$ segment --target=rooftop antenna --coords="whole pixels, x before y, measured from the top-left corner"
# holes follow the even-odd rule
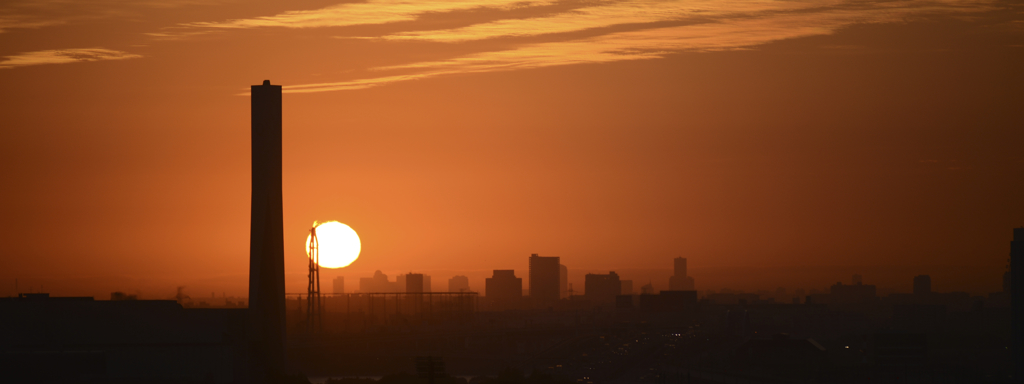
[[[307,297],[307,330],[311,333],[322,331],[322,305],[320,291],[318,245],[318,241],[316,233],[316,224],[310,230],[310,239],[308,252],[309,256],[309,265]]]

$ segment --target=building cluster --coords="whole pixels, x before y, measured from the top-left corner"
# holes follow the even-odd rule
[[[597,306],[624,308],[628,306],[639,307],[657,307],[664,306],[655,298],[638,298],[632,280],[624,280],[614,271],[604,274],[589,273],[585,275],[583,292],[574,291],[568,281],[568,269],[557,256],[544,256],[530,254],[526,279],[528,284],[525,289],[523,277],[516,275],[516,271],[509,269],[493,270],[492,276],[485,279],[481,309],[498,311],[512,309],[580,307]],[[373,276],[359,279],[359,294],[431,292],[431,278],[427,275],[412,273],[398,275],[395,281],[390,281],[387,275],[378,270]],[[660,295],[673,298],[665,299],[666,303],[681,302],[679,292],[686,291],[687,302],[696,302],[697,293],[694,289],[694,279],[687,275],[687,259],[678,256],[674,261],[674,273],[669,280],[670,290],[656,293],[651,283],[641,287],[640,296]],[[468,277],[459,275],[448,280],[448,293],[465,293],[474,292],[470,286]],[[338,277],[333,280],[334,294],[345,294],[343,277]]]
[[[373,277],[359,279],[359,290],[363,293],[372,293],[431,292],[431,277],[427,275],[412,273],[398,275],[395,281],[390,281],[387,275],[378,270]],[[335,282],[335,289],[334,293],[344,293],[344,289]]]

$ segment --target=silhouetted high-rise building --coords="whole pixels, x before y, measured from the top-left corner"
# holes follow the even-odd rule
[[[341,294],[345,293],[344,286],[344,277],[342,276],[338,276],[333,279],[333,293],[336,294]]]
[[[914,277],[913,282],[913,293],[916,295],[926,295],[931,293],[931,279],[929,275],[919,275]]]
[[[671,290],[675,291],[690,290],[694,290],[694,278],[687,276],[687,258],[678,257],[674,259],[674,275],[670,277],[669,286]]]
[[[560,257],[542,257],[537,254],[531,254],[529,261],[529,289],[531,299],[537,304],[544,305],[552,304],[559,300],[560,261]]]
[[[587,274],[585,277],[585,295],[587,299],[595,303],[613,303],[615,299],[622,292],[620,277],[613,271],[608,274]]]
[[[624,295],[631,295],[634,293],[633,288],[633,281],[631,280],[620,280],[621,284],[621,294]]]
[[[420,293],[424,292],[424,275],[420,274],[415,274],[411,273],[406,275],[405,276],[405,292],[410,293]]]
[[[262,85],[251,86],[251,184],[250,263],[249,280],[248,335],[252,353],[250,360],[253,377],[248,382],[266,382],[272,377],[278,377],[285,373],[285,308],[282,173],[282,88],[278,85],[271,85],[268,79]]]
[[[455,276],[449,279],[448,286],[448,292],[467,292],[471,291],[468,277],[459,275],[460,276]]]
[[[1010,263],[1010,284],[1011,318],[1012,327],[1011,334],[1011,347],[1015,366],[1014,377],[1024,377],[1024,328],[1024,293],[1024,228],[1013,228],[1013,238],[1011,242]]]
[[[559,264],[559,271],[560,272],[559,279],[559,297],[564,298],[568,297],[568,271],[566,266]]]

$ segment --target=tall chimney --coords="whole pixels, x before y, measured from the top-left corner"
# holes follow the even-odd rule
[[[253,376],[250,381],[257,383],[270,381],[284,373],[285,365],[285,311],[284,266],[282,187],[282,88],[278,85],[271,85],[269,80],[264,80],[263,84],[251,87],[252,182],[251,201],[249,297],[249,320],[250,356]]]

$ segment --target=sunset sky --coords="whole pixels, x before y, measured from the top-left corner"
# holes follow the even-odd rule
[[[350,291],[377,269],[392,276],[411,271],[432,275],[434,290],[445,289],[448,277],[463,273],[479,291],[492,269],[513,269],[526,283],[528,254],[561,256],[576,290],[582,290],[584,273],[615,270],[624,278],[666,289],[672,257],[687,257],[698,289],[823,289],[856,273],[882,288],[909,292],[913,275],[931,274],[935,291],[1000,291],[1013,227],[1024,226],[1024,6],[1001,1],[526,0],[322,1],[112,0],[0,2],[0,295],[13,295],[15,278],[23,291],[107,297],[113,289],[166,299],[181,285],[193,296],[247,294],[250,173],[249,87],[266,79],[284,86],[284,211],[288,293],[305,291],[305,239],[313,220],[344,222],[360,233],[363,253],[351,267],[322,271],[322,280],[345,275]]]

